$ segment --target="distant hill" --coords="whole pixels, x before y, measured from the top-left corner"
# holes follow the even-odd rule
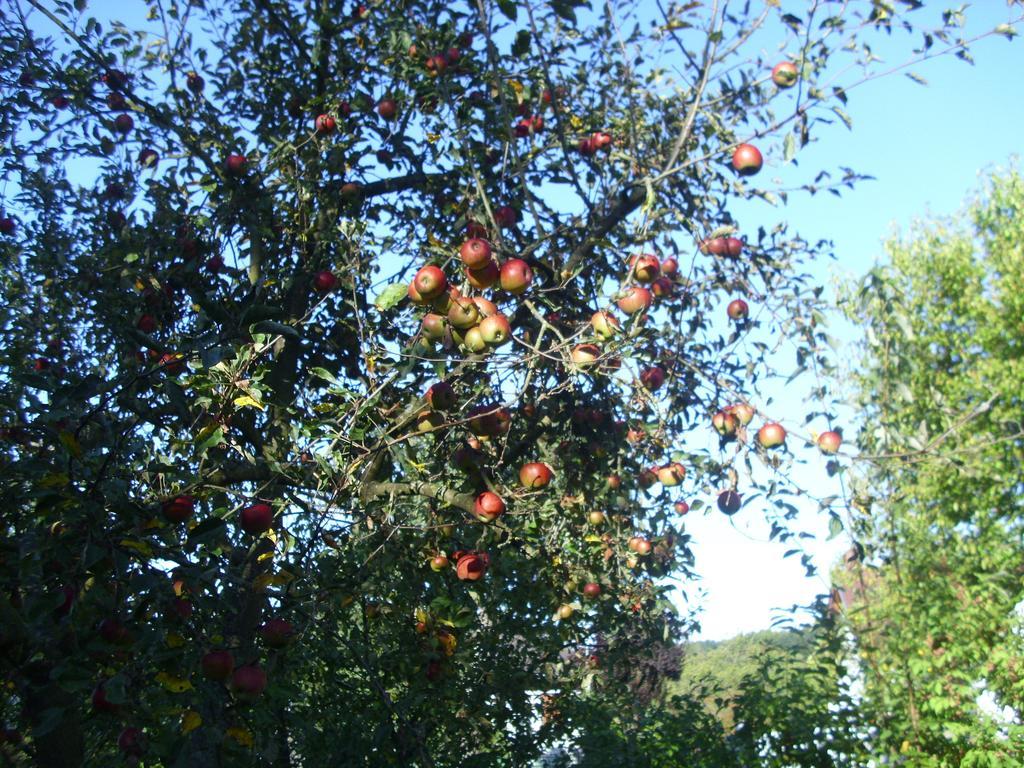
[[[740,694],[744,677],[757,675],[759,667],[770,653],[778,654],[781,661],[788,658],[795,662],[806,658],[813,645],[813,636],[810,632],[766,630],[737,636],[723,641],[699,641],[685,644],[682,671],[678,680],[667,682],[665,693],[667,699],[674,695],[697,698],[703,701],[709,712],[719,719],[727,732],[734,728],[732,702]]]

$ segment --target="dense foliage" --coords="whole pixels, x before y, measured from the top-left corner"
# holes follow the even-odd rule
[[[849,314],[866,325],[864,356],[855,381],[866,424],[859,443],[870,470],[856,478],[852,527],[862,549],[842,570],[846,615],[855,639],[857,663],[864,685],[860,716],[875,727],[871,752],[917,766],[1017,766],[1024,757],[1024,734],[1021,730],[1024,659],[1020,608],[1024,595],[1024,544],[1022,540],[1022,493],[1024,374],[1024,308],[1020,288],[1024,275],[1024,181],[1015,170],[996,175],[960,218],[926,222],[887,245],[888,263],[873,270],[849,297]]]
[[[0,419],[3,423],[0,566],[3,758],[14,765],[400,765],[525,765],[558,743],[578,744],[590,765],[666,765],[664,743],[721,766],[721,726],[694,701],[649,708],[679,665],[673,645],[693,624],[672,605],[670,575],[687,582],[692,560],[684,513],[765,515],[775,538],[789,541],[797,487],[784,471],[829,419],[822,404],[798,414],[758,412],[774,344],[788,338],[802,371],[825,370],[819,289],[800,270],[802,260],[821,251],[774,218],[785,195],[760,167],[791,162],[825,122],[846,121],[846,91],[881,70],[867,42],[874,34],[905,35],[925,58],[943,49],[967,56],[956,12],[921,30],[885,2],[811,2],[797,15],[770,4],[660,4],[411,0],[342,7],[336,0],[147,1],[145,17],[119,23],[80,0],[11,0],[0,15],[1,134],[5,145],[0,223]],[[781,731],[767,719],[755,750],[820,765],[828,730]],[[859,177],[845,167],[808,170],[805,189],[837,191]],[[733,197],[762,198],[771,222],[735,222],[728,209]]]

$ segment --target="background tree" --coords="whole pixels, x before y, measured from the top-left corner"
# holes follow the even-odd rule
[[[15,0],[0,17],[3,159],[2,271],[3,549],[0,569],[7,759],[46,766],[135,765],[521,765],[586,724],[562,717],[538,738],[539,691],[566,703],[627,678],[631,660],[691,627],[671,606],[669,575],[689,578],[690,544],[680,517],[707,497],[734,515],[764,490],[774,537],[792,539],[785,431],[754,409],[776,339],[791,336],[803,368],[823,366],[818,291],[798,268],[816,250],[782,223],[740,229],[727,210],[731,196],[785,198],[757,175],[764,158],[788,163],[824,120],[842,119],[847,90],[876,74],[864,35],[912,32],[928,58],[940,47],[966,56],[955,13],[925,32],[884,3],[810,3],[802,15],[726,3],[637,9],[627,4],[414,1],[342,7],[336,0],[148,1],[146,17],[127,24],[94,15],[86,0]],[[645,727],[637,699],[609,694],[631,744]],[[807,188],[837,190],[859,178],[847,169],[819,169]],[[755,51],[755,33],[780,47],[769,61]],[[842,80],[849,63],[864,66],[860,80]]]
[[[853,380],[865,421],[858,443],[872,467],[856,479],[853,527],[864,556],[852,558],[841,574],[847,604],[846,617],[855,639],[857,665],[864,682],[861,717],[875,728],[870,747],[876,759],[900,759],[919,766],[1017,765],[1022,757],[1020,721],[1022,652],[1019,606],[1023,598],[1024,550],[1021,539],[1022,387],[1022,307],[1019,286],[1024,276],[1024,182],[1016,168],[994,175],[980,195],[956,219],[926,221],[886,245],[890,263],[873,269],[848,295],[847,314],[867,327],[862,362]]]

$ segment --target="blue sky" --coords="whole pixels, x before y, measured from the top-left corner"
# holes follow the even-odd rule
[[[784,217],[811,242],[824,237],[834,241],[836,260],[820,260],[811,270],[818,280],[831,287],[837,279],[852,279],[885,258],[882,243],[898,229],[907,232],[914,219],[930,215],[954,215],[978,189],[986,172],[1009,163],[1024,137],[1024,45],[998,37],[985,39],[972,48],[974,67],[948,56],[912,67],[930,83],[924,88],[901,73],[865,84],[849,94],[848,112],[853,117],[853,132],[838,123],[819,134],[820,141],[798,154],[799,169],[781,167],[781,156],[767,153],[764,173],[780,179],[786,187],[813,174],[815,169],[843,164],[875,177],[839,198],[827,193],[813,197],[793,195],[785,209],[774,209],[761,202],[738,202],[731,208],[741,222],[771,222]],[[787,546],[767,542],[765,527],[753,508],[728,521],[715,511],[689,516],[686,526],[696,539],[696,565],[704,590],[701,639],[718,639],[769,627],[777,609],[806,603],[828,588],[828,572],[836,557],[850,545],[844,536],[826,542],[827,519],[809,512],[801,521],[820,536],[806,547],[814,553],[819,575],[808,579],[797,558],[781,559]],[[998,0],[986,0],[968,9],[969,36],[1007,20],[1007,6]],[[822,495],[839,492],[839,484],[826,476],[823,460],[810,456],[800,483]],[[835,320],[831,331],[841,340],[847,362],[858,337],[857,327]],[[797,414],[806,409],[796,396],[778,391],[774,411]],[[847,438],[853,437],[852,425],[847,425]],[[883,47],[876,52],[889,59]],[[892,64],[902,60],[891,54]]]

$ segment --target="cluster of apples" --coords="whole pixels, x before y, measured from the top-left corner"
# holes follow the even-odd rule
[[[745,429],[755,415],[755,409],[747,403],[736,403],[716,412],[712,417],[712,426],[724,442],[732,441],[745,435]],[[758,445],[766,451],[785,446],[788,431],[776,421],[768,421],[759,428],[755,438]],[[833,430],[828,430],[816,436],[815,442],[822,455],[835,455],[839,450],[842,443],[841,433]],[[740,496],[733,488],[720,493],[716,503],[723,513],[731,515],[738,511],[742,500]]]
[[[617,295],[616,305],[620,311],[629,316],[641,315],[650,309],[656,299],[668,299],[673,296],[675,285],[674,280],[678,273],[678,261],[670,257],[662,261],[652,254],[635,254],[630,261],[627,282]],[[621,325],[617,317],[608,310],[598,310],[593,313],[590,319],[591,330],[599,341],[606,341],[614,338],[621,330]],[[597,343],[587,342],[574,347],[571,356],[574,363],[581,368],[593,365],[601,358],[602,352]],[[641,382],[650,392],[658,389],[664,382],[665,372],[659,367],[651,367],[641,373]],[[629,284],[631,278],[635,284]]]
[[[422,319],[421,336],[431,341],[440,341],[450,339],[470,353],[481,353],[511,342],[511,326],[507,316],[501,312],[493,302],[481,296],[467,296],[449,282],[441,268],[434,265],[427,265],[418,270],[408,288],[408,296],[414,304],[432,309]],[[471,237],[462,244],[459,253],[464,266],[465,280],[471,288],[482,291],[497,286],[508,294],[520,295],[528,289],[534,279],[532,269],[523,259],[510,258],[499,266],[493,255],[490,243],[481,237]]]
[[[752,420],[756,412],[748,403],[738,403],[727,407],[715,413],[712,418],[712,426],[721,437],[724,442],[735,440]],[[785,443],[787,433],[784,427],[779,423],[770,421],[761,426],[756,435],[757,442],[762,448],[771,449],[782,447]]]

